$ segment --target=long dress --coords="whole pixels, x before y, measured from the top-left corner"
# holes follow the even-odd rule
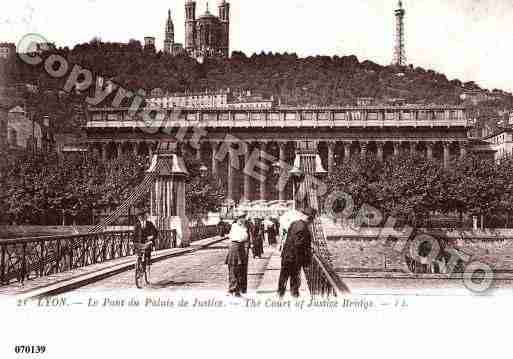
[[[229,250],[225,262],[228,266],[229,272],[229,285],[228,292],[237,295],[246,293],[247,289],[247,273],[248,263],[247,240],[250,234],[244,235],[246,240],[239,242],[233,240],[236,235],[232,228],[235,226],[240,226],[236,223],[233,223],[229,236],[232,241],[230,243]],[[238,236],[242,232],[247,231],[247,227],[239,228]]]
[[[276,244],[276,237],[277,233],[275,225],[271,220],[265,220],[263,224],[269,247],[275,244]]]

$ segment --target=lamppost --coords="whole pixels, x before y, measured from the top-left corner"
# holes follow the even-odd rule
[[[304,175],[303,171],[296,167],[292,168],[289,173],[292,179],[293,189],[294,210],[295,209],[302,206],[298,206],[298,195],[300,191],[300,187],[303,180],[305,176]]]
[[[282,170],[281,163],[279,161],[272,163],[273,174],[274,176],[278,176],[280,175]]]
[[[315,172],[314,174],[317,179],[322,182],[328,177],[328,171],[323,167],[322,162],[322,161],[319,155],[316,156],[315,165]],[[324,211],[324,201],[319,198],[318,200],[318,204],[319,208],[317,208],[318,212],[320,213]]]
[[[199,169],[201,179],[202,178],[206,178],[208,174],[208,168],[203,164],[202,164]]]

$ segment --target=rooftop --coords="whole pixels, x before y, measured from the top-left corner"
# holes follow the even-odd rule
[[[483,138],[483,140],[489,139],[504,133],[513,133],[513,127],[498,127],[496,131],[489,135]]]
[[[467,108],[463,106],[455,105],[418,105],[396,106],[389,106],[385,105],[379,106],[333,106],[323,107],[287,106],[283,106],[272,109],[264,110],[266,109],[259,109],[256,111],[293,111],[295,112],[300,111],[311,112],[315,111],[319,112],[326,111],[348,111],[352,110],[356,111],[363,110],[373,111],[382,110],[388,110],[392,111],[401,110],[416,110],[423,111],[421,110],[429,111],[458,110],[463,111]],[[87,109],[92,112],[118,112],[129,111],[130,107],[91,107]],[[214,108],[210,109],[206,108],[196,109],[183,109],[190,111],[229,111],[228,109],[222,109]],[[144,109],[140,109],[141,112]],[[230,110],[235,111],[237,110]]]

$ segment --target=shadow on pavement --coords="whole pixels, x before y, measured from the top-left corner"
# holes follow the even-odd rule
[[[198,281],[179,282],[168,280],[170,281],[161,281],[156,283],[152,283],[151,287],[157,289],[167,288],[170,287],[191,286],[198,284],[202,284],[206,282]]]

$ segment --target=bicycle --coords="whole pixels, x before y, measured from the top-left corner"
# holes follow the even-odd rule
[[[137,258],[135,266],[135,283],[138,289],[142,289],[141,281],[143,276],[145,281],[146,285],[150,285],[150,279],[151,257],[151,253],[149,258],[145,258],[147,249],[152,248],[150,247],[154,244],[150,241],[143,244],[138,243],[134,244],[134,250],[137,254]]]

